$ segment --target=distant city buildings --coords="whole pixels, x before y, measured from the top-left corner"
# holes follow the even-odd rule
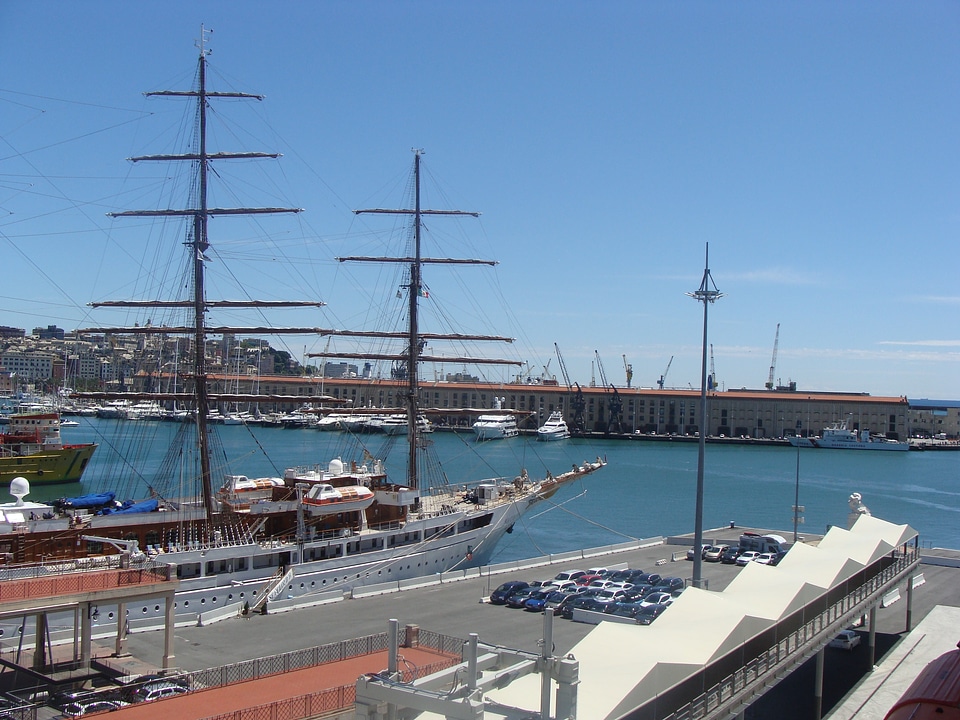
[[[699,390],[593,387],[569,388],[550,382],[483,383],[475,375],[450,373],[420,382],[421,406],[432,409],[445,423],[467,423],[473,411],[490,409],[496,396],[504,398],[504,408],[523,416],[523,427],[535,427],[555,410],[561,410],[569,423],[578,411],[586,432],[649,433],[661,435],[696,435],[704,426],[708,435],[759,438],[782,438],[795,434],[816,435],[829,425],[848,420],[852,429],[867,429],[894,439],[909,437],[960,438],[960,401],[913,400],[902,397],[875,397],[861,393],[823,393],[799,391],[794,387],[759,390],[710,391],[707,420],[700,419]],[[29,337],[22,329],[0,327],[0,395],[30,392],[56,392],[63,389],[99,391],[183,392],[193,380],[189,361],[194,351],[192,340],[159,333],[105,334],[79,338],[54,326],[35,329]],[[288,352],[271,348],[266,339],[239,339],[228,334],[205,344],[207,371],[212,394],[260,394],[290,397],[331,396],[348,407],[404,407],[406,387],[401,378],[376,376],[371,363],[323,362],[304,368]]]

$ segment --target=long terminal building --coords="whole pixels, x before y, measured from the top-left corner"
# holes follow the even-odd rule
[[[420,404],[439,426],[470,427],[476,414],[494,409],[498,397],[504,410],[516,412],[520,429],[535,430],[554,410],[560,410],[572,428],[579,407],[584,433],[695,435],[705,426],[707,436],[773,439],[795,435],[819,435],[825,427],[847,420],[853,430],[866,430],[898,440],[909,436],[910,406],[906,396],[883,397],[857,393],[806,392],[793,390],[732,390],[708,392],[707,422],[700,417],[700,390],[644,388],[579,387],[573,389],[550,383],[531,384],[424,381],[419,384]],[[321,394],[336,399],[328,405],[330,411],[365,408],[403,410],[405,382],[390,379],[271,376],[248,377],[209,375],[211,393],[255,393],[267,395],[314,397]],[[292,410],[289,405],[268,410]]]

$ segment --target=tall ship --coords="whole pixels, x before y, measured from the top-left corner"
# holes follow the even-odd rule
[[[297,212],[296,208],[217,208],[208,203],[208,182],[223,177],[214,164],[276,158],[274,153],[210,151],[207,147],[207,110],[219,100],[245,101],[263,98],[240,92],[213,92],[207,88],[208,51],[201,32],[195,90],[161,91],[147,96],[186,98],[196,105],[193,145],[186,153],[133,157],[134,162],[170,162],[191,168],[190,201],[184,209],[136,210],[111,214],[115,217],[178,219],[183,223],[186,257],[189,297],[171,300],[126,300],[93,304],[154,318],[124,327],[91,327],[77,333],[162,336],[191,366],[177,374],[178,384],[164,387],[160,374],[151,393],[76,393],[77,397],[101,401],[159,402],[194,419],[181,424],[181,442],[172,444],[160,469],[149,476],[131,468],[129,474],[139,480],[143,497],[120,504],[111,492],[46,505],[29,502],[27,484],[15,482],[17,502],[0,505],[0,563],[48,562],[129,552],[132,559],[175,563],[179,580],[178,613],[190,607],[214,610],[239,598],[254,606],[278,594],[285,598],[403,580],[488,563],[499,540],[523,514],[567,483],[604,467],[601,457],[537,479],[520,467],[513,476],[480,479],[448,478],[424,460],[432,447],[420,417],[430,415],[430,408],[421,408],[420,373],[425,362],[468,362],[465,357],[426,355],[425,347],[468,339],[457,332],[427,332],[421,325],[420,299],[425,295],[423,270],[433,264],[493,264],[489,261],[425,257],[420,250],[425,216],[477,214],[420,208],[421,152],[414,155],[412,208],[355,212],[403,215],[410,222],[406,252],[396,257],[338,257],[341,262],[392,264],[404,272],[405,328],[401,331],[346,331],[313,327],[217,325],[215,318],[250,310],[261,315],[273,308],[311,309],[324,304],[311,301],[214,300],[207,296],[207,266],[217,249],[208,232],[209,220],[225,216],[261,216]],[[354,457],[329,457],[309,466],[289,467],[276,477],[251,477],[237,473],[237,458],[225,459],[211,417],[217,407],[262,402],[308,404],[319,413],[343,411],[341,400],[323,395],[288,397],[213,392],[205,349],[210,336],[261,337],[267,334],[342,336],[375,344],[375,350],[323,355],[393,362],[394,376],[405,378],[405,471],[398,479],[387,472],[387,461],[361,446]],[[472,340],[496,343],[511,338],[477,335]],[[504,363],[496,358],[475,358],[469,362]],[[163,610],[143,607],[144,618]]]
[[[895,451],[908,451],[910,446],[908,441],[897,441],[878,435],[874,435],[868,430],[855,431],[849,428],[849,417],[847,419],[824,428],[820,437],[807,437],[793,436],[789,438],[791,445],[802,448],[868,450]]]
[[[95,443],[65,444],[61,438],[61,418],[59,412],[52,410],[40,410],[11,413],[4,432],[0,433],[0,482],[6,487],[14,478],[23,477],[31,483],[47,485],[79,482],[97,446]]]

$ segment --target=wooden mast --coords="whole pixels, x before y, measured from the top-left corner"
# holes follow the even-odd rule
[[[197,153],[133,157],[130,161],[188,161],[196,164],[198,191],[197,206],[193,208],[109,213],[113,217],[182,216],[192,218],[191,238],[188,246],[192,254],[193,284],[192,298],[189,306],[193,308],[194,322],[190,329],[194,342],[193,383],[202,492],[207,518],[212,519],[217,511],[210,465],[210,446],[208,432],[209,404],[205,350],[206,338],[212,331],[206,324],[206,312],[217,303],[206,303],[204,279],[206,253],[210,247],[208,236],[208,222],[211,216],[301,212],[296,208],[209,208],[207,201],[207,184],[210,161],[230,159],[277,158],[279,153],[208,153],[206,141],[206,119],[207,103],[210,98],[226,98],[262,100],[264,96],[235,92],[209,92],[206,87],[206,65],[209,52],[205,45],[206,30],[201,25],[198,66],[198,89],[190,91],[162,91],[146,93],[146,96],[189,97],[197,99],[198,122]],[[171,307],[183,307],[184,303],[177,302],[164,304]],[[233,303],[229,306],[240,307],[243,303]],[[248,307],[257,307],[252,302]]]
[[[355,210],[355,214],[373,214],[412,215],[414,224],[414,251],[412,257],[352,257],[338,258],[341,262],[350,261],[409,263],[410,269],[408,308],[409,318],[406,338],[407,346],[403,355],[377,355],[377,359],[402,359],[406,364],[407,378],[408,468],[407,483],[410,488],[420,488],[418,459],[419,431],[418,425],[419,407],[419,365],[426,360],[449,360],[449,358],[428,358],[422,354],[421,343],[428,339],[450,339],[491,340],[503,342],[512,342],[512,338],[493,336],[478,336],[431,334],[421,334],[419,326],[419,303],[423,293],[422,266],[429,263],[460,264],[480,264],[495,265],[493,261],[475,260],[433,259],[423,258],[421,250],[421,233],[424,215],[438,215],[479,217],[479,212],[452,210],[429,210],[421,208],[420,193],[421,184],[420,168],[423,149],[415,149],[414,175],[415,185],[414,207],[410,209],[377,209]],[[471,360],[463,357],[462,361],[481,362],[490,362],[498,364],[519,364],[512,361]],[[383,337],[382,333],[354,332],[354,336]],[[366,354],[337,355],[341,357],[374,357]],[[334,332],[338,335],[347,333]]]

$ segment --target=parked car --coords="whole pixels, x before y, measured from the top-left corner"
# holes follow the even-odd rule
[[[544,610],[546,602],[546,598],[550,595],[552,591],[539,589],[530,593],[524,601],[522,606],[525,610],[537,612],[540,612]]]
[[[849,651],[859,645],[861,640],[859,634],[851,629],[847,629],[842,631],[833,639],[828,643],[828,647],[843,649]]]
[[[595,568],[590,568],[586,571],[588,575],[589,574],[598,575],[602,577],[606,577],[611,571],[604,567],[593,567]]]
[[[578,587],[576,582],[573,580],[555,580],[548,585],[543,587],[552,591],[566,591]]]
[[[679,589],[683,589],[685,586],[685,582],[682,578],[676,577],[664,577],[659,580],[655,586],[655,588],[663,588],[663,591],[672,592]]]
[[[635,618],[642,608],[642,605],[638,602],[617,602],[609,606],[604,611],[605,613],[620,617]]]
[[[753,561],[759,564],[768,565],[774,565],[777,557],[777,553],[761,553],[754,558]]]
[[[528,599],[536,592],[541,592],[538,588],[530,586],[519,589],[507,596],[505,604],[509,607],[514,608],[523,608],[526,601]]]
[[[574,609],[580,608],[602,612],[604,604],[597,602],[595,598],[589,597],[576,596],[570,601],[564,603],[561,607],[560,613],[563,618],[568,619],[572,619]]]
[[[664,604],[655,604],[642,607],[635,616],[637,623],[641,625],[649,625],[667,609],[668,605]]]
[[[179,683],[166,680],[159,680],[149,682],[139,686],[127,695],[127,700],[133,703],[146,702],[150,702],[182,694],[189,692],[190,689]]]
[[[755,551],[745,551],[738,556],[735,563],[739,566],[745,566],[755,558],[761,554]]]
[[[594,596],[597,601],[603,603],[610,604],[618,601],[625,597],[625,591],[621,589],[606,588],[601,590]]]
[[[509,581],[502,584],[491,593],[488,601],[492,604],[501,605],[505,604],[509,595],[521,589],[529,587],[529,583],[522,581]]]
[[[721,544],[719,545],[713,545],[704,550],[703,559],[708,562],[720,562],[723,554],[730,546],[725,544]]]
[[[567,581],[565,580],[576,581],[580,577],[586,574],[586,572],[582,570],[570,570],[566,571],[562,571],[555,576],[554,580],[557,581]]]
[[[691,561],[695,559],[697,550],[696,547],[692,547],[687,551],[686,555],[686,559]],[[702,558],[707,548],[711,546],[708,544],[702,544],[700,548],[701,559]]]
[[[575,581],[578,585],[587,586],[594,581],[603,579],[602,576],[595,574],[586,574],[579,577]]]
[[[70,703],[63,707],[63,713],[69,717],[80,717],[85,715],[118,710],[127,704],[118,700],[89,700]]]
[[[740,547],[730,547],[722,554],[721,561],[724,564],[735,564],[737,559],[741,553]]]
[[[664,605],[668,605],[672,603],[674,599],[670,593],[664,592],[657,592],[647,595],[640,603],[645,606],[661,604]]]
[[[589,582],[591,583],[586,587],[590,588],[601,589],[605,589],[613,585],[613,582],[602,578]]]
[[[544,608],[557,608],[569,597],[576,596],[573,594],[560,591],[552,591],[544,599]]]
[[[645,585],[653,586],[659,583],[661,579],[660,575],[656,573],[641,573],[634,578],[632,582],[636,585],[644,584]]]
[[[95,689],[65,690],[53,693],[49,696],[47,701],[49,705],[64,712],[69,708],[75,713],[79,711],[81,706],[100,701],[122,701],[121,691],[120,687]]]

